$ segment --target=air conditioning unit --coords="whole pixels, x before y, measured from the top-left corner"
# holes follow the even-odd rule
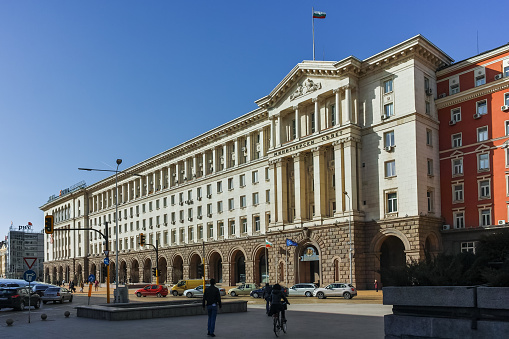
[[[193,219],[194,218],[190,217],[189,216],[188,221],[192,221]]]
[[[208,215],[207,213],[207,217],[210,217],[208,218],[212,217],[212,215],[210,212]]]
[[[166,222],[165,221],[164,226],[167,226],[169,224]]]
[[[153,226],[151,225],[148,227],[151,229],[153,229]]]
[[[212,196],[212,194],[208,194],[207,197],[208,198],[210,199]]]
[[[449,120],[449,125],[452,126],[456,124],[456,121],[455,120],[451,120],[450,122]]]
[[[175,221],[171,221],[171,224],[175,225],[177,223]]]
[[[505,223],[505,220],[498,220],[498,225],[505,225],[506,221]]]
[[[426,95],[430,96],[431,94],[432,96],[433,90],[432,92],[432,88],[427,88],[425,91]]]
[[[180,219],[180,223],[184,223],[184,219]]]
[[[501,105],[501,110],[505,112],[508,112],[509,110],[509,105],[503,105],[502,107]]]
[[[159,228],[160,228],[160,224],[157,224],[156,227]]]
[[[196,200],[201,201],[202,199],[202,197],[200,196],[196,198],[198,199]]]
[[[181,206],[183,206],[184,202],[182,201],[180,201],[179,204]]]
[[[450,230],[450,225],[443,225],[442,228],[442,230]]]
[[[200,215],[196,217],[201,220],[202,218],[202,216]]]
[[[387,115],[386,114],[382,114],[381,117],[382,121],[383,120],[387,119]]]
[[[494,80],[500,80],[503,76],[503,74],[502,73],[498,73],[500,74],[496,74],[494,77]]]
[[[390,152],[392,152],[395,146],[387,146],[383,149],[385,149],[385,151]]]
[[[478,119],[482,117],[481,116],[479,113],[475,113],[473,116],[474,119]]]
[[[439,96],[439,98],[444,98],[448,95],[445,93],[441,93]]]

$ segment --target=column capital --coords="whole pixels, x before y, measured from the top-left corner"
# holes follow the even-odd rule
[[[341,146],[342,142],[340,141],[334,141],[333,143],[332,141],[332,146],[335,148],[339,146]]]
[[[304,158],[304,154],[301,152],[299,152],[294,154],[293,153],[292,157],[295,163],[296,162],[300,161]]]
[[[297,111],[299,109],[299,105],[297,104],[292,107],[294,111]]]
[[[316,97],[315,97],[311,99],[313,103],[319,102],[320,100],[319,96],[318,96]]]
[[[344,90],[343,87],[339,87],[335,89],[333,89],[333,93],[336,94],[336,93],[340,93]]]
[[[322,146],[316,146],[312,148],[311,149],[312,153],[313,151],[313,155],[317,155],[324,152],[325,150],[326,149]]]

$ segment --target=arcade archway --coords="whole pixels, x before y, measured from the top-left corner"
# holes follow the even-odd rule
[[[232,255],[231,266],[231,270],[230,278],[232,286],[239,284],[237,283],[242,283],[246,282],[246,272],[245,257],[244,253],[240,250],[236,250]]]
[[[210,257],[209,270],[209,276],[208,274],[209,279],[212,278],[216,279],[217,283],[222,283],[223,281],[222,264],[222,260],[221,255],[217,252],[213,252]]]
[[[406,260],[405,247],[402,241],[398,237],[394,236],[387,236],[384,240],[381,246],[380,251],[380,262],[381,280],[383,287],[388,285],[387,279],[384,279],[384,272],[391,271],[395,269],[402,268],[406,265]]]
[[[314,283],[320,286],[321,269],[320,252],[318,248],[312,244],[308,243],[303,245],[299,245],[299,247],[296,252],[298,255],[297,259],[298,263],[297,270],[296,274],[297,276],[296,282],[301,283]]]
[[[193,254],[190,260],[189,274],[189,278],[192,279],[197,279],[202,278],[198,273],[198,267],[202,264],[202,260],[200,256],[199,255],[195,253],[196,254]]]
[[[139,264],[137,260],[135,259],[134,259],[131,264],[130,281],[130,283],[139,283]]]
[[[183,279],[183,260],[181,256],[180,255],[176,255],[173,261],[172,269],[173,267],[173,275],[172,280],[173,278],[173,283],[177,283],[179,280]]]
[[[152,263],[150,258],[146,258],[148,259],[145,259],[143,267],[143,282],[146,283],[151,283],[152,281],[152,272],[151,274]]]
[[[158,266],[161,273],[160,277],[159,278],[159,282],[160,284],[164,284],[166,282],[167,278],[167,263],[166,258],[162,257],[159,258]]]

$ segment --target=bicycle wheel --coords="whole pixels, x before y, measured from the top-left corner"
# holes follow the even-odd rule
[[[278,337],[281,329],[279,316],[274,316],[273,318],[274,332],[276,336],[277,337]]]
[[[281,327],[284,333],[288,332],[287,331],[287,325],[286,320],[284,321],[282,321]]]

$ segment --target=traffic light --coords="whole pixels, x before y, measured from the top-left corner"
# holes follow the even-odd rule
[[[54,220],[52,215],[49,215],[45,216],[45,233],[48,234],[53,234],[54,230]]]
[[[160,277],[161,275],[161,270],[157,270],[157,277]]]
[[[156,277],[157,277],[157,272],[156,268],[152,268],[152,275]]]
[[[142,233],[140,233],[140,246],[144,246],[145,244],[145,235]]]
[[[199,264],[197,268],[197,273],[198,277],[201,277],[199,278],[203,277],[203,265],[201,264]]]

